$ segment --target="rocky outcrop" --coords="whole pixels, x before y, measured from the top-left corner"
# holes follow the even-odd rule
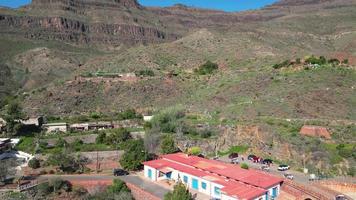
[[[75,43],[88,44],[105,44],[116,45],[125,44],[130,45],[140,43],[149,43],[160,42],[177,39],[179,37],[174,34],[170,34],[151,27],[145,27],[137,25],[121,24],[113,24],[91,23],[70,19],[63,17],[41,17],[21,16],[1,15],[0,13],[0,33],[12,34],[12,35],[16,34],[31,39],[56,40],[67,41]]]

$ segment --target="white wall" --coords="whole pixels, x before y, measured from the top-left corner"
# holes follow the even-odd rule
[[[148,166],[144,166],[144,176],[152,181],[157,181],[158,175],[158,170],[155,169]],[[152,172],[152,175],[151,180],[148,175],[149,168]]]
[[[272,187],[268,189],[268,195],[271,196],[272,194],[272,192],[273,188],[277,187],[277,197],[279,195],[280,191],[280,185],[279,184],[277,185]]]
[[[235,198],[228,196],[224,194],[222,194],[221,200],[237,200],[239,199]]]

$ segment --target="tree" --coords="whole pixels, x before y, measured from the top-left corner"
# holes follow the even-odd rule
[[[24,113],[22,112],[22,108],[18,102],[16,101],[12,101],[7,105],[6,110],[6,116],[3,118],[5,119],[7,123],[6,127],[7,129],[7,133],[11,133],[15,135],[17,134],[18,130],[20,130],[21,126],[21,124],[17,121],[24,118]]]
[[[147,153],[144,147],[144,143],[142,139],[138,139],[140,140],[134,140],[129,143],[128,144],[125,149],[125,152],[119,162],[124,169],[129,170],[140,170],[142,167],[142,162],[148,159],[148,151]]]
[[[161,150],[162,155],[163,154],[167,154],[174,153],[178,151],[178,149],[172,136],[168,135],[166,135],[161,142],[160,146]]]
[[[130,192],[130,190],[127,186],[123,181],[118,179],[114,179],[113,184],[114,185],[109,186],[107,189],[108,192],[115,194],[117,194],[121,192]]]
[[[33,158],[29,161],[28,165],[30,168],[35,169],[40,168],[40,162],[37,158]]]
[[[100,132],[96,139],[96,143],[98,144],[102,144],[106,142],[106,133],[104,132]]]
[[[349,62],[349,60],[347,59],[345,59],[341,62],[344,64],[348,64]]]
[[[122,128],[118,129],[113,130],[113,132],[106,137],[106,143],[108,144],[112,144],[119,145],[128,140],[132,138],[130,133],[127,129]]]
[[[194,199],[193,196],[186,187],[183,183],[179,182],[174,186],[174,190],[173,191],[168,193],[164,196],[164,200],[192,200]]]

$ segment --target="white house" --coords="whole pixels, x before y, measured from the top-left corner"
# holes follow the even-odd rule
[[[152,181],[172,180],[176,182],[180,181],[190,188],[205,194],[213,198],[224,200],[267,200],[276,198],[278,196],[283,179],[269,175],[259,171],[251,169],[243,169],[236,165],[228,164],[213,160],[206,159],[181,153],[163,155],[160,159],[151,161],[144,162],[144,173],[145,177]]]
[[[68,130],[68,124],[66,123],[49,123],[47,124],[43,124],[42,128],[46,129],[47,134],[48,133],[61,132],[67,132]]]

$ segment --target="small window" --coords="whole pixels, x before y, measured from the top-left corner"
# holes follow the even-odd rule
[[[188,183],[188,177],[187,176],[183,176],[183,179],[184,183]]]
[[[204,182],[203,183],[202,181],[201,186],[204,190],[206,190],[207,184]]]
[[[221,193],[220,188],[219,187],[215,187],[214,190],[215,195],[220,195]]]

